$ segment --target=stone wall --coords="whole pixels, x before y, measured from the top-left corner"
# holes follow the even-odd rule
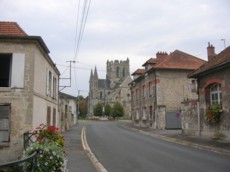
[[[182,122],[182,128],[183,132],[187,133],[191,133],[196,134],[198,133],[198,121],[197,104],[197,100],[190,100],[182,102],[181,106]]]
[[[46,67],[48,67],[58,79],[58,74],[53,65],[51,65],[50,59],[48,59],[47,55],[36,41],[27,39],[29,40],[24,41],[18,40],[4,40],[0,42],[0,53],[12,54],[14,59],[14,54],[19,54],[25,58],[25,63],[23,67],[24,74],[22,77],[23,86],[19,88],[11,85],[10,87],[0,87],[0,104],[9,104],[11,109],[9,117],[10,133],[10,142],[8,142],[8,145],[0,145],[0,163],[16,159],[22,155],[23,151],[23,134],[26,132],[31,131],[41,123],[46,124],[47,110],[47,106],[50,106],[53,111],[54,107],[56,110],[56,117],[58,118],[58,108],[57,104],[58,100],[58,95],[56,99],[55,99],[46,95]],[[38,60],[35,64],[35,58],[39,58],[43,60]],[[39,66],[43,66],[40,69]],[[23,73],[21,71],[19,75]],[[58,124],[58,119],[56,121]]]

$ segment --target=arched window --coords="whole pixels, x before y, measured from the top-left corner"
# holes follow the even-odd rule
[[[222,103],[222,99],[221,86],[220,84],[215,84],[211,86],[210,89],[210,96],[211,104],[220,104]]]

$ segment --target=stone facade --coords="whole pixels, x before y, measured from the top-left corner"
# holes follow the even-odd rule
[[[65,131],[69,129],[78,122],[77,115],[77,97],[74,97],[70,95],[60,92],[59,93],[59,99],[60,117],[61,131]]]
[[[94,106],[98,103],[102,103],[104,107],[106,104],[110,104],[112,107],[115,102],[119,102],[123,105],[125,113],[124,116],[125,118],[129,118],[131,117],[130,106],[130,90],[128,85],[132,80],[130,76],[129,68],[129,59],[128,59],[124,61],[117,61],[119,60],[111,61],[107,61],[106,65],[106,79],[99,79],[98,76],[96,66],[94,72],[91,71],[91,74],[89,82],[89,89],[88,110],[88,114],[93,115],[93,110]],[[102,114],[105,115],[107,114]]]
[[[199,103],[198,101],[199,107],[199,111],[195,110],[196,108],[187,103],[183,103],[183,115],[185,118],[183,122],[184,123],[183,130],[186,132],[193,130],[195,134],[200,134],[206,136],[212,137],[218,132],[224,135],[226,139],[230,140],[230,79],[229,81],[230,75],[230,47],[227,48],[220,53],[216,55],[213,50],[213,46],[209,44],[208,49],[207,47],[208,53],[208,59],[210,60],[193,73],[188,76],[197,78],[198,84],[198,91]],[[210,105],[213,104],[220,104],[222,108],[221,119],[220,124],[213,126],[208,125],[205,115],[207,112]],[[198,115],[198,111],[200,115],[200,125],[195,119]],[[188,124],[187,120],[188,114],[192,120]],[[189,114],[190,111],[192,111],[193,115]],[[212,51],[208,51],[211,47]],[[214,86],[218,86],[213,90]]]
[[[196,84],[196,80],[188,78],[187,75],[193,71],[198,67],[204,63],[204,61],[193,56],[187,54],[177,50],[169,55],[166,53],[157,53],[156,58],[152,58],[147,61],[143,65],[146,69],[139,69],[132,74],[134,78],[131,84],[132,116],[133,123],[138,126],[147,127],[151,127],[155,128],[164,129],[168,127],[167,122],[167,115],[175,114],[175,120],[177,120],[176,116],[180,111],[180,106],[181,102],[188,99],[192,99],[197,98],[196,90],[194,84]]]
[[[16,159],[22,155],[23,147],[23,134],[26,132],[36,128],[39,124],[43,123],[49,125],[54,125],[60,128],[58,121],[59,121],[58,106],[58,79],[60,74],[48,54],[49,52],[41,37],[31,36],[5,36],[0,35],[0,57],[1,63],[9,63],[11,67],[1,66],[0,79],[0,127],[0,154],[1,152],[0,163]],[[5,72],[9,72],[8,74],[2,73]]]

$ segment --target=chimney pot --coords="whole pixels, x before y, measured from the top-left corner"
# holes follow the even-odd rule
[[[212,44],[211,45],[209,41],[208,43],[207,51],[208,61],[209,61],[216,55],[215,52],[215,48]]]

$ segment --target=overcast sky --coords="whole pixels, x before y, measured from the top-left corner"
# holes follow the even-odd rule
[[[230,1],[228,0],[128,0],[91,0],[89,11],[81,44],[79,53],[76,57],[76,29],[78,32],[80,23],[84,0],[80,0],[79,15],[78,10],[79,0],[41,0],[37,1],[29,0],[0,0],[0,21],[13,21],[18,23],[28,35],[32,35],[41,36],[50,50],[50,56],[57,65],[62,75],[61,77],[68,76],[69,71],[67,66],[70,64],[65,61],[75,60],[78,62],[73,64],[72,81],[72,88],[64,88],[63,92],[76,96],[78,95],[78,90],[85,90],[80,92],[81,95],[87,95],[89,78],[91,69],[97,66],[98,72],[100,78],[105,78],[106,60],[126,60],[128,56],[130,60],[130,73],[141,67],[144,62],[155,55],[158,51],[165,51],[169,53],[177,49],[200,58],[207,60],[206,48],[209,42],[215,46],[217,54],[224,49],[224,42],[220,39],[225,39],[226,46],[229,46],[230,40]],[[60,84],[69,84],[63,82]]]

